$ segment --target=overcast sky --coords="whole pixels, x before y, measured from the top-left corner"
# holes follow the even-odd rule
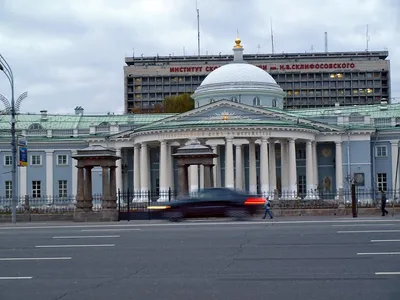
[[[184,46],[186,54],[194,54],[197,50],[196,0],[0,0],[0,53],[6,57],[14,72],[17,96],[26,90],[30,94],[21,107],[21,112],[38,112],[45,108],[51,113],[72,113],[74,107],[80,105],[89,113],[123,112],[124,86],[123,69],[125,56],[131,56],[134,48],[135,56],[167,55],[172,53],[182,55]],[[324,31],[328,32],[328,51],[364,51],[366,47],[366,25],[369,24],[370,41],[369,50],[388,50],[391,62],[392,96],[400,98],[400,1],[396,0],[217,0],[197,0],[200,11],[201,45],[202,54],[230,53],[238,30],[246,53],[271,52],[270,27],[270,17],[272,17],[276,52],[299,52],[310,51],[313,45],[314,51],[324,51]],[[0,76],[0,93],[10,98],[10,91],[4,76]]]

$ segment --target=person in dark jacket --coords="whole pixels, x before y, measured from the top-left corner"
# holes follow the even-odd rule
[[[388,211],[384,208],[386,207],[386,203],[387,199],[386,194],[383,190],[383,189],[380,190],[381,194],[381,204],[382,216],[384,216],[388,214]]]
[[[264,204],[264,208],[265,212],[263,218],[264,219],[266,218],[267,214],[269,215],[270,219],[273,219],[273,216],[270,210],[271,206],[271,202],[267,198]]]

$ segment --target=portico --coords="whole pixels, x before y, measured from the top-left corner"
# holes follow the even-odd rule
[[[133,186],[135,191],[141,191],[143,195],[147,195],[146,191],[156,189],[150,183],[151,176],[156,176],[159,181],[159,200],[163,199],[165,191],[178,189],[173,183],[178,175],[179,166],[173,166],[172,157],[175,149],[196,137],[205,145],[210,146],[215,153],[220,152],[221,156],[213,159],[213,186],[222,186],[242,190],[246,190],[255,194],[260,193],[271,198],[276,194],[282,199],[295,199],[299,197],[306,199],[318,199],[318,187],[317,136],[311,132],[294,128],[295,135],[290,131],[283,131],[278,128],[263,129],[237,128],[234,130],[225,129],[206,132],[195,130],[182,132],[178,130],[170,133],[162,133],[162,139],[150,140],[152,134],[142,135],[136,139],[144,141],[135,144],[133,154],[134,169]],[[189,167],[187,177],[189,190],[195,190],[205,186],[204,181],[199,179],[200,171],[193,173]],[[159,159],[158,176],[147,166],[151,166],[149,150],[158,152]],[[303,167],[305,171],[306,185],[299,196],[298,175]],[[341,142],[334,142],[341,137],[336,135],[331,138],[336,150],[340,146]],[[336,170],[335,182],[343,182],[342,174],[338,171]],[[335,162],[335,166],[341,164],[340,155]],[[305,157],[301,157],[301,148],[305,150]],[[154,137],[160,137],[154,133]]]

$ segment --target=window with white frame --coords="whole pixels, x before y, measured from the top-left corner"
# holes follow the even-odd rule
[[[68,165],[68,156],[63,154],[61,155],[57,155],[57,165],[63,166]]]
[[[5,181],[5,198],[7,199],[11,199],[12,197],[12,181]]]
[[[41,156],[42,155],[31,155],[31,165],[34,166],[38,166],[42,165]]]
[[[58,196],[61,197],[67,197],[68,191],[67,180],[59,180],[58,183]]]
[[[5,155],[4,158],[4,165],[7,166],[12,166],[12,155]]]
[[[35,198],[41,198],[41,181],[32,181],[32,197]]]
[[[387,174],[385,173],[378,173],[377,176],[377,186],[378,190],[382,190],[387,191]]]
[[[376,157],[387,157],[387,146],[383,145],[384,146],[376,146]]]

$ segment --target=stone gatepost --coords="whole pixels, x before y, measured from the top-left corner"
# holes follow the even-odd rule
[[[74,221],[80,222],[95,221],[117,221],[118,219],[116,187],[116,161],[122,157],[117,156],[115,150],[98,145],[94,145],[77,151],[77,155],[71,156],[77,160],[78,175],[76,203],[76,210],[74,214]],[[102,167],[102,203],[100,211],[93,211],[92,180],[92,171],[93,167]]]
[[[204,187],[209,188],[213,187],[213,159],[219,156],[215,153],[214,153],[211,147],[207,145],[201,145],[199,141],[195,140],[190,140],[185,146],[178,148],[176,153],[172,155],[177,161],[178,167],[178,197],[180,197],[188,195],[188,167],[191,165],[204,165]]]

